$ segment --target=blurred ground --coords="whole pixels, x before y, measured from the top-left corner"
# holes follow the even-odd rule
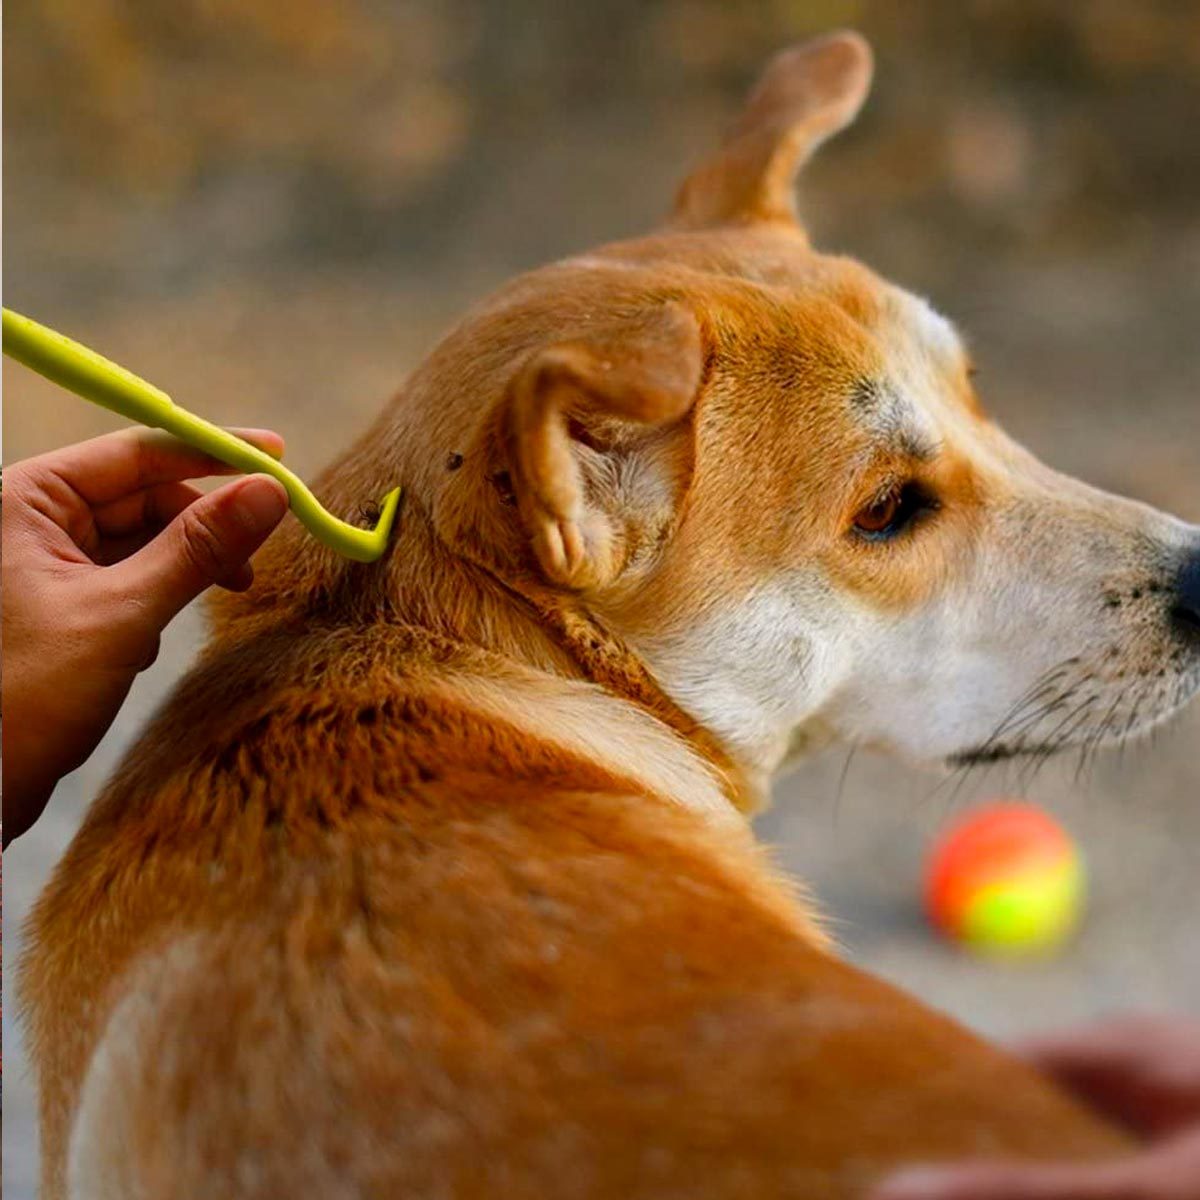
[[[803,178],[802,206],[821,244],[858,255],[959,318],[974,342],[989,407],[1042,456],[1093,481],[1200,520],[1199,163],[1193,136],[1200,110],[1200,6],[1189,3],[932,2],[554,3],[212,0],[9,0],[5,16],[5,300],[105,351],[219,421],[275,425],[289,436],[289,462],[308,475],[364,425],[458,310],[518,269],[647,227],[663,213],[682,170],[716,138],[763,58],[785,42],[843,23],[862,28],[880,53],[876,93],[859,125],[821,155]],[[1076,777],[1073,763],[1051,765],[1031,781],[1012,769],[951,787],[883,760],[826,755],[783,784],[761,829],[790,867],[812,884],[851,955],[997,1036],[1130,1005],[1200,1009],[1195,849],[1200,833],[1200,712],[1193,710],[1171,730]],[[916,909],[919,858],[938,823],[975,797],[1018,788],[1066,818],[1092,858],[1095,896],[1085,933],[1051,964],[1002,969],[962,959],[926,934]],[[97,759],[64,783],[47,818],[6,857],[4,906],[10,966],[20,952],[14,929],[123,744],[186,665],[202,633],[194,613],[173,630]],[[115,426],[108,417],[5,364],[5,461]],[[5,979],[4,1187],[10,1200],[30,1197],[36,1157],[30,1087]]]

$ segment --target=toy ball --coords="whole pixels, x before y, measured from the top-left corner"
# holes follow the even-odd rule
[[[1059,947],[1077,927],[1084,905],[1086,878],[1081,852],[1064,828],[1040,808],[1025,802],[996,802],[977,809],[952,825],[938,840],[928,859],[924,897],[930,921],[949,939],[981,954],[1005,957],[1045,955]]]

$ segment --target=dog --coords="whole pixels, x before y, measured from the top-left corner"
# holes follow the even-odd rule
[[[774,870],[747,827],[776,773],[819,744],[852,740],[926,762],[962,764],[1124,740],[1167,718],[1200,689],[1200,529],[1052,472],[1007,437],[980,406],[967,353],[949,320],[853,260],[817,253],[795,216],[792,178],[821,143],[852,121],[868,93],[872,56],[861,37],[845,32],[786,51],[771,63],[722,149],[686,178],[665,229],[531,272],[485,301],[436,347],[371,430],[319,482],[329,505],[344,513],[401,481],[405,505],[386,559],[368,566],[337,558],[291,523],[261,553],[253,590],[215,605],[213,641],[94,805],[37,907],[21,985],[41,1093],[45,1197],[180,1197],[853,1197],[903,1163],[986,1155],[1094,1159],[1127,1151],[1127,1138],[1010,1056],[838,958],[808,898]]]

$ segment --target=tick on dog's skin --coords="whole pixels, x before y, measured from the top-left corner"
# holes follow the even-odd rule
[[[456,471],[464,464],[464,456],[460,453],[456,452],[452,452],[447,456],[446,463],[446,469],[451,472]]]
[[[412,508],[383,561],[351,572],[287,525],[257,555],[253,590],[216,600],[214,640],[100,798],[36,910],[23,983],[41,1086],[46,1200],[74,1197],[578,1197],[583,1200],[863,1195],[870,1170],[968,1155],[1099,1158],[1129,1149],[1127,1138],[1010,1057],[836,956],[808,902],[771,869],[746,817],[765,802],[772,777],[804,752],[832,743],[866,744],[942,767],[1118,743],[1170,717],[1200,689],[1200,529],[1072,480],[1039,463],[985,415],[955,326],[929,304],[849,258],[817,252],[798,219],[791,181],[820,145],[852,120],[867,95],[872,59],[862,39],[844,33],[786,51],[771,63],[726,143],[688,174],[661,229],[528,273],[473,310],[416,370],[367,436],[325,474],[332,496],[378,496],[401,479]]]

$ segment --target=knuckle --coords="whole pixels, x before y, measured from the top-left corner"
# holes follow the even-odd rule
[[[10,501],[20,502],[24,497],[29,487],[29,478],[36,478],[36,468],[34,464],[21,461],[7,466],[3,471],[0,486],[0,504],[6,494]]]
[[[160,468],[169,443],[163,433],[158,430],[138,428],[121,432],[128,433],[130,441],[130,452],[134,461],[138,487],[146,487],[152,482]]]
[[[215,516],[206,505],[198,503],[185,510],[180,519],[182,552],[189,565],[206,578],[214,578],[228,569],[224,532]]]

